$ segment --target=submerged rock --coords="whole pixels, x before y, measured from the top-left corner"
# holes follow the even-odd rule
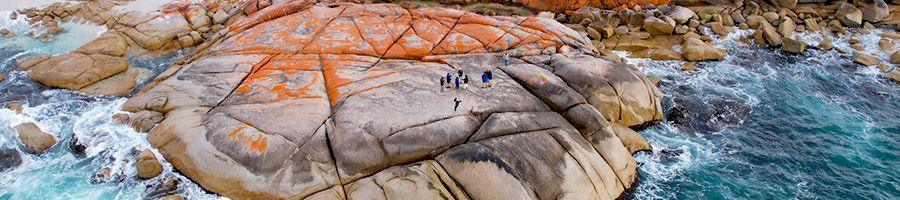
[[[6,171],[12,169],[21,165],[22,161],[21,155],[17,150],[13,148],[8,148],[10,149],[0,149],[0,172]]]
[[[393,4],[342,4],[302,6],[296,2],[274,2],[265,9],[259,10],[232,25],[222,40],[191,57],[196,58],[162,76],[124,104],[123,110],[136,113],[147,111],[160,113],[165,118],[150,129],[149,140],[174,167],[206,189],[231,198],[306,198],[329,197],[368,198],[389,193],[399,198],[552,199],[563,197],[582,197],[590,199],[615,199],[634,186],[637,163],[607,121],[636,127],[662,119],[661,93],[637,68],[594,55],[595,47],[586,37],[553,20],[537,17],[487,17],[454,9],[434,8],[407,9]],[[486,70],[492,73],[492,88],[483,88],[474,82],[466,89],[446,89],[436,80],[458,70],[477,81]],[[509,53],[509,66],[503,62],[503,53]]]
[[[41,130],[36,124],[29,122],[18,125],[14,127],[19,136],[20,139],[27,149],[30,152],[38,155],[42,154],[56,143],[56,138],[52,135]]]
[[[148,149],[144,150],[136,157],[135,162],[137,170],[137,177],[141,179],[147,179],[154,178],[162,172],[162,168],[158,160],[153,152]]]

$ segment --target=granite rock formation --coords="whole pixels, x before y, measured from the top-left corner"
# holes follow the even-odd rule
[[[406,8],[391,4],[316,4],[305,1],[250,1],[243,10],[247,16],[233,23],[222,37],[207,42],[183,63],[171,67],[123,105],[125,112],[160,112],[166,117],[149,131],[149,141],[175,168],[208,190],[236,199],[368,199],[372,198],[461,199],[544,199],[559,198],[616,199],[635,185],[637,165],[630,152],[650,146],[635,133],[617,132],[609,122],[635,127],[663,119],[658,88],[635,68],[600,56],[587,38],[551,19],[532,17],[488,17],[446,8]],[[456,74],[460,69],[472,80],[467,89],[443,88],[438,80],[447,73]],[[493,71],[493,87],[481,88],[480,80],[483,71]],[[503,65],[502,53],[510,54],[510,65]],[[629,135],[625,143],[616,133]],[[454,110],[454,99],[462,100]]]

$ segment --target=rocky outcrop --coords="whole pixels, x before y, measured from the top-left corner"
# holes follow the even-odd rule
[[[233,198],[424,198],[433,197],[467,199],[504,198],[529,199],[571,198],[614,199],[635,186],[637,164],[610,121],[627,126],[640,126],[662,119],[661,92],[634,67],[599,57],[592,43],[584,36],[552,20],[538,17],[487,17],[452,9],[436,8],[407,9],[393,4],[334,4],[312,5],[297,1],[272,3],[233,24],[222,38],[191,56],[184,64],[171,67],[123,105],[125,112],[160,112],[165,118],[151,129],[148,140],[178,170],[208,190]],[[467,89],[443,89],[437,79],[460,69],[475,81],[487,70],[493,73],[493,88],[483,88],[474,83]],[[632,145],[637,136],[618,127]],[[510,66],[503,65],[502,52],[511,55]],[[457,108],[453,99],[461,100]]]
[[[40,155],[44,153],[49,148],[56,144],[56,138],[52,135],[43,131],[34,123],[29,122],[16,125],[14,128],[18,134],[19,138],[29,152]]]

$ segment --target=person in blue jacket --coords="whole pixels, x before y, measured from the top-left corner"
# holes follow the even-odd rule
[[[482,81],[482,88],[486,88],[488,85],[488,80],[489,82],[487,71],[485,71],[482,75],[481,77]]]
[[[460,77],[455,77],[455,81],[454,79],[456,89],[460,89]]]

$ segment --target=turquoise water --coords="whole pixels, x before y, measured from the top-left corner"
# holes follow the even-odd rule
[[[784,55],[773,49],[743,47],[732,41],[720,41],[730,55],[725,61],[699,64],[699,71],[689,73],[681,72],[679,62],[650,62],[643,60],[632,60],[646,66],[642,69],[646,74],[664,77],[661,89],[666,96],[665,106],[668,120],[659,125],[640,131],[654,146],[653,153],[641,153],[636,157],[640,164],[640,186],[630,198],[641,199],[900,199],[900,86],[882,77],[877,69],[860,67],[835,52],[809,51],[802,55]],[[865,45],[876,47],[878,31],[864,38]],[[878,57],[886,57],[885,53],[878,53]],[[816,36],[804,35],[808,40]],[[835,41],[840,44],[846,38]]]

